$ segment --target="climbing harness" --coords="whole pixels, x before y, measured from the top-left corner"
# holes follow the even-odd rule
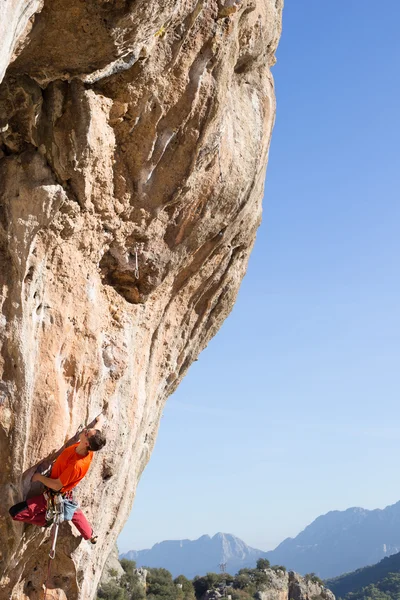
[[[60,524],[64,519],[64,499],[62,493],[54,493],[52,490],[46,489],[43,494],[46,500],[47,504],[46,514],[45,517],[48,524],[52,522]]]
[[[45,518],[48,524],[55,523],[59,524],[65,520],[71,520],[78,506],[78,504],[74,498],[72,491],[67,491],[63,493],[57,492],[49,489],[45,489],[44,496],[47,502],[47,506]]]

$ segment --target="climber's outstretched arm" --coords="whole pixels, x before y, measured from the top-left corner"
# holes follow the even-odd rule
[[[101,413],[95,418],[93,427],[98,430],[101,430],[104,426],[106,422],[106,420],[104,414],[105,413]]]
[[[32,482],[38,481],[40,482],[47,487],[56,491],[60,491],[63,486],[62,482],[58,479],[53,479],[40,474],[41,473],[35,473],[32,477]]]

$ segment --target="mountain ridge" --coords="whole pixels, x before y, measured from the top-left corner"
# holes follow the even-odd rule
[[[266,551],[251,547],[235,535],[219,532],[212,536],[205,534],[194,540],[187,539],[177,540],[164,540],[147,549],[121,553],[121,558],[129,558],[136,561],[138,566],[165,567],[175,575],[183,574],[187,576],[202,575],[209,571],[218,571],[220,563],[227,563],[227,570],[232,574],[241,568],[254,567],[258,558],[266,558],[273,564],[280,564],[303,575],[312,572],[324,579],[334,577],[377,562],[386,556],[393,555],[400,551],[400,501],[381,509],[366,509],[355,506],[342,511],[334,510],[319,516],[294,538],[289,537],[282,541],[274,550]]]
[[[288,568],[303,574],[312,571],[322,578],[334,577],[346,572],[353,571],[364,566],[376,563],[383,558],[396,553],[400,551],[400,501],[383,509],[366,509],[359,507],[352,507],[342,511],[334,510],[318,517],[294,538],[287,538],[273,550],[266,553],[266,558],[272,562],[283,564]]]
[[[365,595],[365,588],[372,585],[382,591],[382,587],[385,587],[385,578],[393,574],[399,574],[400,570],[400,553],[397,553],[383,559],[375,565],[367,566],[350,573],[347,573],[335,578],[326,580],[325,585],[334,593],[336,597],[344,598],[349,594]],[[387,591],[394,592],[394,597],[398,598],[400,587],[400,580],[392,582]]]
[[[194,540],[185,539],[177,540],[166,540],[154,544],[151,548],[137,551],[133,550],[120,554],[120,558],[125,558],[136,561],[138,567],[144,566],[153,567],[163,567],[169,570],[175,577],[182,573],[189,578],[204,574],[209,571],[218,571],[220,564],[227,563],[233,572],[241,568],[254,566],[258,558],[264,557],[266,553],[261,550],[249,546],[239,538],[231,534],[219,532],[212,536],[205,534]],[[195,561],[192,566],[185,564],[184,560],[191,559],[192,554]],[[176,552],[175,556],[171,555],[172,548]]]

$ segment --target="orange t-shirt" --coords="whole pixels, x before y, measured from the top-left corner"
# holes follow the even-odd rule
[[[77,443],[65,449],[56,460],[52,468],[50,477],[53,479],[59,479],[63,485],[62,490],[64,492],[73,489],[86,474],[90,466],[93,456],[93,452],[89,451],[87,455],[83,456],[76,452]]]

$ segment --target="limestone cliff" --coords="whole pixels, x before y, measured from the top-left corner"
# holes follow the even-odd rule
[[[329,590],[316,578],[312,576],[303,577],[292,571],[286,572],[279,570],[268,569],[264,572],[269,576],[269,583],[263,586],[262,590],[258,591],[256,595],[258,600],[335,600],[333,593]]]
[[[0,88],[0,454],[2,465],[0,486],[0,599],[40,599],[49,547],[48,532],[10,521],[6,508],[30,492],[31,466],[48,457],[86,421],[104,409],[108,419],[108,443],[80,488],[80,503],[100,534],[97,547],[88,547],[67,524],[63,525],[51,577],[52,598],[91,600],[105,561],[131,509],[138,479],[150,456],[165,401],[232,308],[246,266],[260,218],[266,162],[275,112],[274,88],[270,68],[280,33],[282,0],[3,0],[0,7],[0,77],[4,76]]]

